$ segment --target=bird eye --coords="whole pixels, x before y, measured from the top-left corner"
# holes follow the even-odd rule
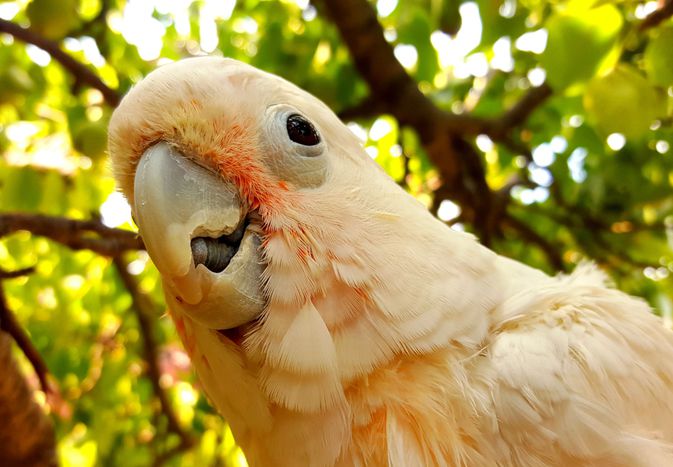
[[[306,146],[314,146],[320,143],[320,137],[312,124],[302,116],[298,114],[292,114],[287,118],[286,125],[288,136],[294,142]]]

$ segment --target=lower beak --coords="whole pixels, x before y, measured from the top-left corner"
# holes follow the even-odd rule
[[[235,186],[211,171],[191,161],[167,143],[161,142],[151,147],[142,155],[135,174],[134,215],[149,254],[161,274],[167,299],[171,308],[178,308],[200,323],[212,329],[228,329],[251,321],[261,313],[264,305],[260,284],[263,267],[260,260],[259,238],[251,229]]]

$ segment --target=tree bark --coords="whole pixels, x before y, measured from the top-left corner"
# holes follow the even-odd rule
[[[0,368],[3,372],[0,376],[0,466],[57,466],[55,436],[52,422],[33,398],[33,394],[17,364],[12,354],[12,339],[7,333],[0,331]]]

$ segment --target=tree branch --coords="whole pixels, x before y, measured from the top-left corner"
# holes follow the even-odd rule
[[[156,310],[149,296],[141,291],[136,280],[128,271],[128,263],[120,256],[114,256],[113,262],[124,285],[131,296],[134,310],[136,315],[143,340],[143,357],[147,364],[147,375],[150,380],[155,394],[161,405],[162,411],[166,418],[168,425],[168,430],[178,436],[180,440],[180,444],[166,453],[158,459],[157,463],[161,463],[171,456],[193,446],[194,441],[191,437],[180,425],[171,405],[167,394],[160,382],[161,374],[158,363],[157,343],[154,334],[152,318],[157,315]]]
[[[641,32],[653,27],[655,27],[667,19],[673,16],[673,0],[666,0],[661,7],[654,11],[645,18],[640,25],[639,28]]]
[[[443,182],[440,190],[435,192],[435,198],[439,195],[456,201],[463,209],[465,219],[474,225],[484,243],[488,244],[493,234],[498,232],[509,197],[493,193],[487,184],[484,167],[479,155],[464,137],[485,134],[517,152],[527,150],[509,134],[514,127],[523,124],[531,113],[551,95],[551,88],[545,85],[531,89],[521,100],[499,118],[486,119],[467,114],[455,114],[442,109],[420,91],[416,82],[406,71],[396,58],[392,46],[386,40],[373,7],[367,0],[322,0],[330,17],[338,29],[351,54],[356,67],[370,88],[370,97],[354,110],[368,112],[373,108],[394,116],[400,124],[413,128],[419,136],[429,158],[440,174]],[[353,109],[347,109],[344,114],[353,116]]]
[[[46,416],[43,410],[34,400],[33,394],[12,354],[11,338],[4,332],[0,331],[0,366],[2,373],[0,380],[0,442],[0,465],[13,466],[58,466],[54,429],[50,418]]]
[[[34,266],[23,268],[18,270],[10,271],[6,271],[0,268],[0,280],[11,279],[20,277],[32,274],[35,270]]]
[[[36,235],[43,236],[62,244],[74,250],[89,249],[101,255],[110,257],[118,255],[126,251],[144,249],[143,241],[136,233],[120,229],[110,228],[98,221],[91,220],[86,221],[35,214],[13,213],[0,214],[0,237],[19,231],[28,231]]]
[[[22,230],[30,232],[35,235],[44,236],[75,250],[88,249],[102,255],[112,257],[120,277],[131,296],[143,339],[143,357],[147,364],[147,372],[157,398],[161,404],[162,412],[166,417],[169,432],[176,434],[181,441],[178,445],[162,454],[157,460],[159,464],[176,454],[193,446],[194,441],[180,425],[171,405],[167,394],[160,384],[160,372],[158,364],[157,344],[154,334],[151,317],[156,314],[154,307],[149,297],[141,291],[135,279],[127,270],[128,264],[119,256],[129,250],[144,249],[142,241],[135,233],[125,230],[110,228],[96,220],[84,221],[33,214],[11,214],[0,214],[0,237]],[[45,391],[49,389],[48,370],[30,340],[9,311],[4,301],[4,297],[0,295],[0,326],[12,335],[33,365]],[[8,272],[0,271],[0,278],[16,277],[21,273],[29,272],[30,268],[20,271]]]
[[[373,6],[366,0],[322,0],[324,5],[350,51],[356,68],[369,86],[371,98],[386,112],[394,116],[400,124],[413,128],[419,136],[429,158],[438,170],[442,179],[442,189],[436,192],[453,199],[461,205],[468,218],[477,219],[478,210],[484,208],[488,210],[491,194],[485,179],[483,167],[479,156],[466,141],[457,136],[467,133],[481,133],[484,127],[484,121],[467,115],[455,115],[442,110],[420,91],[416,82],[406,71],[395,57],[392,46],[386,41]],[[480,229],[482,238],[487,238],[490,233]]]
[[[484,121],[467,115],[456,115],[445,112],[439,108],[419,90],[417,83],[413,80],[395,57],[392,46],[386,41],[374,9],[370,3],[365,0],[322,0],[339,31],[350,52],[357,69],[369,86],[371,95],[379,103],[384,104],[388,111],[398,119],[400,123],[414,128],[425,142],[432,139],[438,122],[442,123],[443,129],[459,133],[480,133],[484,125]]]
[[[0,19],[0,31],[11,35],[15,38],[27,43],[34,45],[44,50],[70,72],[75,78],[78,83],[83,83],[101,92],[105,100],[110,106],[115,107],[119,104],[121,97],[118,92],[108,86],[92,71],[87,67],[62,50],[56,42],[47,39],[37,34],[28,28],[24,28],[10,21]]]
[[[486,133],[495,140],[501,141],[506,138],[508,134],[511,130],[524,124],[532,113],[553,94],[553,90],[546,82],[541,85],[536,87],[530,88],[526,94],[513,106],[498,118],[491,121]]]
[[[0,280],[0,329],[10,335],[32,366],[39,381],[42,389],[46,394],[57,393],[58,391],[54,384],[50,381],[50,372],[43,358],[35,347],[27,334],[17,320],[13,312],[9,309],[2,284]],[[25,270],[8,273],[4,271],[0,274],[0,278],[17,277],[20,275],[25,275]],[[32,268],[28,269],[32,272]]]
[[[372,108],[385,109],[399,120],[401,124],[413,127],[423,139],[432,138],[432,132],[439,122],[443,130],[462,135],[486,134],[497,140],[504,136],[511,129],[524,123],[530,114],[552,94],[551,88],[546,84],[533,88],[515,105],[500,117],[495,119],[485,119],[466,114],[455,114],[442,110],[420,91],[416,82],[406,71],[395,57],[392,46],[386,41],[374,9],[367,0],[322,0],[332,20],[339,30],[351,54],[358,71],[369,85],[371,96],[353,109],[347,109],[341,112],[349,116],[356,115],[363,111],[370,113]]]

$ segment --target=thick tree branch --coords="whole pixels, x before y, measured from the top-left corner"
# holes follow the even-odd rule
[[[166,418],[169,431],[177,435],[181,441],[175,449],[170,450],[167,454],[173,455],[192,446],[195,442],[191,437],[180,425],[165,390],[160,383],[161,374],[158,363],[157,343],[154,334],[153,318],[158,314],[149,296],[141,291],[136,280],[128,271],[128,263],[120,256],[114,256],[113,262],[124,285],[131,296],[134,310],[136,315],[143,340],[143,357],[147,364],[147,375],[150,380],[155,394],[161,405],[162,411]],[[166,460],[167,456],[163,455],[157,463],[159,464]]]
[[[546,84],[533,88],[515,105],[500,117],[495,119],[485,119],[466,114],[453,114],[439,108],[419,90],[418,85],[394,56],[393,48],[385,39],[382,28],[378,21],[374,8],[365,0],[322,0],[350,51],[355,64],[361,75],[369,85],[371,96],[354,108],[343,111],[348,117],[361,116],[363,112],[370,113],[372,108],[385,110],[395,116],[401,124],[413,127],[423,139],[432,138],[432,132],[439,122],[442,130],[461,135],[487,134],[497,141],[505,137],[508,131],[524,123],[530,114],[552,94],[551,88]]]
[[[110,228],[96,220],[84,221],[33,214],[12,214],[0,214],[0,237],[19,231],[28,231],[36,235],[44,236],[75,250],[88,249],[105,256],[111,256],[122,281],[132,298],[133,305],[143,339],[143,357],[147,364],[147,373],[166,418],[169,432],[176,434],[180,440],[179,445],[160,456],[157,463],[162,463],[172,455],[191,447],[194,441],[180,425],[171,405],[167,394],[160,384],[157,346],[152,323],[152,318],[156,313],[150,298],[140,290],[135,279],[127,270],[128,264],[120,257],[125,251],[144,249],[142,241],[134,232]],[[49,388],[48,370],[26,334],[16,321],[5,305],[4,298],[0,294],[0,326],[12,335],[33,365],[43,387]],[[8,272],[0,271],[0,278],[18,277],[19,272]],[[29,269],[20,271],[25,274]]]
[[[34,214],[12,213],[0,214],[0,237],[19,231],[28,231],[36,235],[43,236],[62,244],[74,250],[88,249],[104,256],[115,256],[130,250],[144,249],[143,242],[136,233],[125,230],[110,228],[98,221],[93,220],[85,221]]]
[[[85,84],[100,91],[108,105],[115,107],[119,104],[121,98],[118,92],[108,86],[92,71],[87,67],[62,50],[58,44],[39,35],[27,28],[24,28],[10,21],[0,19],[0,31],[11,35],[15,38],[27,43],[37,46],[47,52],[53,58],[66,68],[75,78],[77,82]]]
[[[468,133],[477,134],[483,131],[484,121],[467,115],[456,115],[445,112],[440,109],[420,91],[416,82],[406,71],[395,57],[392,46],[386,41],[374,9],[370,3],[365,0],[322,0],[339,31],[350,52],[356,67],[369,86],[372,96],[403,124],[413,127],[425,142],[432,139],[438,122],[441,122],[443,129],[458,133]]]
[[[487,186],[481,161],[478,155],[467,142],[456,136],[468,133],[480,133],[483,128],[483,121],[464,115],[456,115],[448,113],[439,108],[419,90],[417,83],[406,71],[395,57],[392,46],[386,41],[373,6],[365,0],[323,0],[324,5],[350,51],[356,67],[370,88],[371,98],[403,125],[413,128],[419,136],[432,162],[440,172],[443,183],[441,193],[462,205],[467,218],[476,219],[478,210],[489,211],[491,193]],[[489,233],[479,228],[482,238],[487,238]]]
[[[46,394],[58,392],[56,388],[50,380],[50,372],[43,358],[35,347],[27,334],[17,320],[13,312],[9,309],[4,292],[1,280],[0,283],[0,329],[11,336],[32,366],[39,381],[42,389]],[[32,272],[32,268],[24,270],[11,272],[0,271],[0,278],[19,277],[18,273],[23,272],[21,275],[26,275],[27,271]]]
[[[529,152],[514,140],[510,134],[512,129],[522,124],[537,107],[551,95],[551,89],[545,85],[531,89],[518,103],[497,119],[485,119],[466,114],[455,114],[442,110],[429,98],[420,91],[417,83],[406,71],[395,57],[392,46],[386,40],[373,7],[367,0],[322,0],[330,17],[339,30],[359,72],[370,88],[370,97],[354,110],[369,112],[373,108],[392,115],[403,125],[413,128],[417,133],[431,161],[439,171],[442,179],[442,187],[435,194],[455,201],[461,205],[466,220],[474,225],[484,243],[488,245],[493,234],[498,232],[504,210],[509,198],[492,192],[487,183],[481,158],[464,137],[485,134],[515,151]],[[355,113],[351,109],[346,114],[351,116]]]
[[[11,337],[4,332],[0,330],[0,366],[2,373],[0,380],[0,444],[0,465],[7,466],[57,466],[55,434],[51,420],[45,414],[43,410],[34,400],[33,394],[12,354]]]
[[[655,27],[667,19],[673,16],[673,0],[666,0],[661,7],[656,10],[647,16],[642,22],[639,27],[639,31],[644,31],[650,28]]]

